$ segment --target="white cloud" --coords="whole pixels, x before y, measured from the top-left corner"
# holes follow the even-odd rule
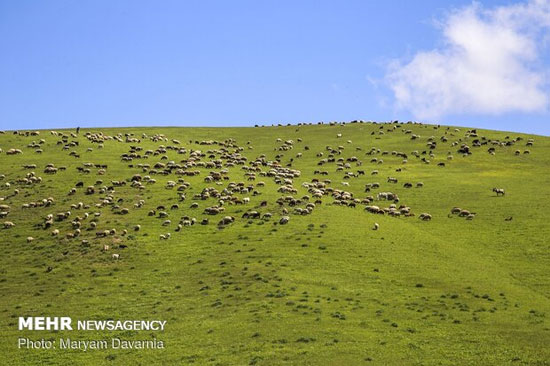
[[[550,103],[550,93],[548,89],[548,66],[543,67],[540,53],[547,50],[544,41],[550,29],[550,0],[532,0],[524,3],[485,9],[478,3],[451,12],[440,24],[444,40],[442,48],[416,53],[409,63],[394,61],[389,65],[386,78],[395,96],[397,107],[411,111],[419,119],[435,119],[447,114],[464,114],[475,113],[496,115],[511,111],[530,112],[546,111]]]

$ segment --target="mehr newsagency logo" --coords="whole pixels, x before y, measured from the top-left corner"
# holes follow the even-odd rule
[[[21,331],[25,330],[30,331],[71,331],[75,330],[82,331],[143,331],[164,332],[167,321],[162,320],[78,320],[75,322],[69,317],[19,317],[18,328]],[[18,340],[18,349],[73,349],[85,351],[97,349],[165,349],[164,341],[159,340],[155,337],[141,340],[129,339],[123,339],[116,337],[102,339],[88,340],[77,340],[62,337],[54,340],[41,338],[33,340],[25,337],[20,337]]]

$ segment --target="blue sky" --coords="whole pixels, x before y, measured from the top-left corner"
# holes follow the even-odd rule
[[[126,1],[0,1],[0,129],[8,129],[104,126],[174,125],[189,126],[248,126],[256,124],[287,123],[361,119],[382,121],[393,120],[416,120],[550,135],[549,90],[549,25],[545,22],[550,0],[512,1],[484,1],[475,6],[469,1]],[[493,33],[511,35],[493,43]],[[482,54],[486,48],[482,41],[492,40],[489,54]],[[541,22],[535,29],[525,25]]]

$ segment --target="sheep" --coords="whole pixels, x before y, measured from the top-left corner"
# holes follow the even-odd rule
[[[9,221],[5,221],[3,224],[5,229],[8,229],[13,227],[16,225],[13,222]]]
[[[100,231],[96,232],[96,237],[98,238],[102,237],[106,237],[109,233],[109,231],[107,230],[105,231]]]
[[[56,229],[51,232],[52,236],[58,236],[60,232],[58,229]]]
[[[422,213],[419,215],[419,219],[420,219],[424,221],[429,221],[433,218],[432,217],[430,214],[426,213]]]
[[[373,230],[378,230],[379,228],[379,224],[378,223],[374,223],[374,225],[372,229]]]
[[[290,220],[290,217],[288,216],[282,216],[280,220],[279,219],[279,224],[283,225],[287,224]]]
[[[219,221],[218,226],[222,226],[227,225],[234,222],[235,218],[231,216],[225,216],[224,218]]]
[[[34,238],[30,236],[28,237],[27,237],[26,241],[28,242],[26,243],[30,243],[35,240],[34,239]]]
[[[461,208],[457,207],[453,207],[451,210],[451,214],[459,214],[462,210]]]
[[[113,253],[112,255],[112,259],[115,260],[119,260],[120,258],[120,254],[116,253]]]
[[[505,190],[502,188],[493,188],[493,190],[492,191],[496,193],[497,196],[501,195],[504,196],[505,194]]]
[[[137,224],[138,225],[135,225],[133,229],[135,230],[133,231],[139,231],[141,229],[141,225]]]

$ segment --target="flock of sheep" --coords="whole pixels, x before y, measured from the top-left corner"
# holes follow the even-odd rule
[[[30,142],[25,150],[13,146],[6,150],[4,156],[25,155],[29,153],[43,154],[51,149],[61,150],[73,159],[94,158],[100,161],[79,163],[73,171],[78,178],[65,195],[83,197],[81,201],[71,203],[63,208],[59,198],[49,197],[24,203],[20,209],[44,208],[50,212],[35,223],[35,227],[50,231],[51,236],[68,240],[80,239],[84,246],[95,240],[105,243],[107,238],[128,236],[128,228],[105,227],[101,220],[104,209],[121,216],[135,212],[139,215],[157,218],[159,226],[171,231],[159,235],[159,240],[169,240],[174,232],[181,232],[194,225],[210,225],[210,217],[217,217],[216,225],[220,230],[240,219],[225,213],[229,206],[243,206],[245,212],[239,217],[243,221],[260,220],[280,225],[288,224],[293,215],[311,215],[319,205],[334,205],[355,208],[361,205],[368,214],[398,217],[417,217],[425,222],[434,219],[430,213],[422,212],[416,215],[413,208],[404,203],[394,189],[381,191],[382,184],[369,179],[364,166],[368,164],[378,168],[370,170],[370,178],[378,175],[386,157],[400,158],[400,167],[394,170],[396,175],[388,176],[384,185],[409,189],[422,189],[425,183],[405,181],[400,186],[397,174],[407,167],[411,159],[416,159],[423,164],[430,164],[436,157],[436,150],[442,146],[451,148],[444,155],[447,162],[452,161],[454,154],[471,155],[477,147],[489,146],[487,152],[493,155],[498,147],[510,146],[520,142],[522,138],[494,140],[478,135],[476,130],[468,130],[462,134],[460,130],[434,126],[434,131],[440,135],[427,137],[425,151],[387,151],[374,147],[364,151],[359,146],[348,152],[353,143],[350,139],[344,144],[326,145],[322,151],[311,152],[317,159],[317,169],[311,171],[313,179],[302,179],[302,172],[292,165],[311,151],[301,137],[295,140],[275,138],[275,157],[270,159],[265,153],[250,158],[253,147],[250,141],[240,145],[235,139],[190,141],[186,144],[161,134],[148,135],[144,133],[138,136],[133,133],[109,135],[99,131],[80,134],[55,131],[49,132],[56,145],[46,144],[46,137]],[[17,210],[8,203],[23,190],[43,184],[44,179],[35,173],[40,169],[52,179],[61,172],[70,169],[67,165],[46,164],[42,167],[27,161],[21,167],[24,173],[21,177],[0,175],[0,180],[4,181],[0,198],[0,218],[14,220],[2,222],[4,229],[12,229],[17,221]],[[101,155],[93,153],[95,149],[104,149],[111,144],[118,144],[128,147],[119,157],[124,169],[114,168],[120,174],[114,179],[110,166],[101,161]],[[376,137],[390,133],[409,135],[412,141],[422,138],[400,123],[386,123],[370,133]],[[162,177],[170,177],[163,185],[171,197],[166,204],[143,198],[144,192],[163,181]],[[273,185],[265,183],[272,180],[279,197],[273,203],[259,198]],[[455,206],[449,214],[472,220],[477,214]],[[353,192],[349,189],[351,180],[364,181],[364,192]],[[40,137],[41,131],[13,131],[13,135]],[[203,185],[191,184],[189,177],[202,176]],[[134,192],[135,202],[123,197],[119,192]],[[94,184],[83,184],[89,175],[96,175]],[[498,196],[505,196],[504,188],[494,188],[493,192]],[[10,165],[12,157],[2,157],[4,167]],[[143,223],[130,226],[134,232],[142,229]],[[85,142],[90,146],[83,151],[78,147]],[[535,142],[530,138],[525,145],[532,147]],[[343,133],[337,133],[335,142],[343,138]],[[339,176],[335,184],[328,175]],[[380,224],[374,223],[372,230],[380,230]],[[121,258],[118,252],[110,256],[117,260]],[[112,247],[104,243],[103,250],[108,251]],[[141,145],[145,143],[153,147],[147,149]],[[29,235],[27,243],[36,240]],[[445,163],[439,162],[436,166],[445,167]],[[100,178],[110,176],[108,182]]]

